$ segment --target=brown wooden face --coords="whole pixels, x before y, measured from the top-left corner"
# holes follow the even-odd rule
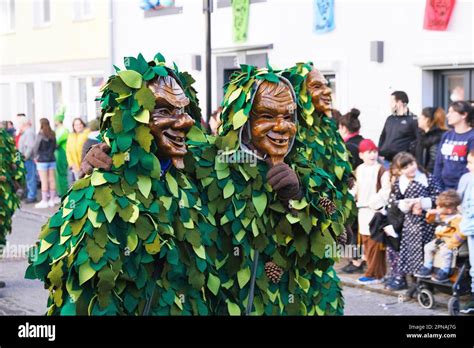
[[[285,84],[281,82],[277,84],[265,81],[260,84],[256,93],[250,113],[251,141],[252,147],[263,157],[268,156],[273,164],[283,162],[284,158],[288,151],[292,139],[296,133],[296,125],[293,116],[296,105],[289,87]]]
[[[329,117],[331,117],[332,101],[332,95],[331,97],[332,90],[328,86],[328,81],[324,77],[317,69],[314,69],[308,73],[306,81],[306,86],[311,95],[313,105],[318,112],[326,114]]]
[[[184,112],[184,107],[189,104],[189,99],[185,96],[184,92],[175,79],[169,75],[165,77],[161,77],[151,82],[148,86],[155,96],[155,108],[152,112],[149,126],[158,148],[158,152],[157,156],[161,159],[171,159],[174,166],[179,169],[184,168],[184,156],[187,152],[185,141],[187,133],[193,125],[194,121],[188,114]]]

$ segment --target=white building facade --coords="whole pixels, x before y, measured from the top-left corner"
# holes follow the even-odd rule
[[[247,43],[234,44],[232,26],[233,14],[230,0],[214,0],[212,18],[212,105],[215,110],[222,99],[222,86],[237,64],[242,63],[265,66],[268,58],[273,68],[284,68],[301,61],[312,61],[329,79],[334,90],[335,107],[345,114],[353,106],[361,110],[362,134],[377,141],[386,118],[389,114],[389,95],[396,90],[405,90],[410,98],[409,108],[417,115],[424,106],[446,106],[455,87],[462,87],[465,99],[474,101],[474,32],[474,3],[469,0],[457,0],[447,31],[430,31],[422,29],[426,0],[335,0],[335,30],[325,34],[314,34],[313,29],[313,0],[251,0]],[[116,65],[123,66],[122,57],[135,56],[140,52],[149,60],[158,50],[170,61],[174,60],[182,70],[187,70],[195,77],[202,109],[205,108],[205,77],[204,64],[205,40],[203,2],[199,0],[176,0],[174,8],[146,12],[140,9],[138,1],[113,0],[112,59]],[[383,62],[371,61],[371,45],[378,41],[383,44]],[[195,64],[195,55],[201,58],[201,69]],[[211,111],[203,110],[205,115]]]
[[[52,122],[54,116],[62,106],[66,107],[65,125],[70,128],[74,118],[79,117],[86,122],[97,117],[98,105],[95,101],[110,65],[109,36],[110,0],[0,0],[0,48],[1,52],[0,63],[0,120],[12,120],[17,113],[23,113],[32,119],[37,130],[40,118],[47,118]]]

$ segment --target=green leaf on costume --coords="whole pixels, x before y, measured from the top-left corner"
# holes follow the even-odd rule
[[[267,203],[267,198],[266,194],[262,192],[263,193],[254,193],[252,196],[252,201],[259,216],[263,216],[262,215],[265,210]]]
[[[251,275],[250,267],[247,267],[247,268],[239,270],[237,274],[238,282],[239,286],[241,289],[249,282]]]
[[[189,140],[197,142],[206,142],[206,138],[204,134],[198,127],[194,126],[189,130],[189,131],[186,136]]]
[[[161,53],[157,53],[154,57],[154,60],[156,60],[161,63],[165,63],[166,61],[164,57]]]
[[[168,188],[174,197],[178,198],[179,196],[178,189],[178,185],[176,179],[169,173],[171,172],[167,172],[165,177],[168,187]]]
[[[154,229],[154,227],[150,221],[146,216],[140,215],[137,220],[136,223],[135,228],[136,226],[136,232],[138,236],[141,240],[147,240],[151,233]]]
[[[79,267],[79,285],[81,285],[83,284],[93,277],[96,272],[90,265],[89,261],[87,261]]]
[[[119,150],[123,152],[129,149],[132,143],[132,139],[133,140],[131,135],[127,133],[124,133],[119,135],[116,141],[117,141],[117,143]]]
[[[150,128],[144,125],[141,125],[135,129],[136,139],[136,140],[140,145],[142,147],[146,150],[144,151],[150,152],[150,148],[153,140],[153,137],[150,131]]]
[[[141,123],[148,124],[149,124],[150,118],[150,111],[146,109],[142,109],[138,114],[134,115],[135,120]]]
[[[155,105],[155,97],[152,91],[145,85],[143,85],[137,92],[135,95],[135,99],[136,99],[139,105],[143,106],[143,108],[148,110],[150,111],[154,109]]]
[[[229,180],[225,186],[223,190],[223,196],[225,199],[233,195],[235,191],[235,188],[231,180]]]
[[[227,306],[229,314],[233,316],[237,316],[241,315],[241,311],[239,306],[236,304],[227,299],[226,302],[227,302]]]
[[[207,285],[207,286],[211,292],[215,295],[217,295],[221,284],[220,279],[212,274],[209,274]]]
[[[236,129],[240,128],[242,126],[247,122],[248,118],[244,113],[244,110],[242,108],[233,115],[232,123],[233,121],[233,128]]]
[[[335,166],[334,171],[338,179],[341,180],[343,176],[344,170],[344,168],[339,166]]]
[[[154,68],[153,66],[153,71],[158,75],[163,77],[168,76],[168,72],[165,67],[161,66],[155,66]]]
[[[193,249],[197,256],[200,258],[205,260],[206,258],[206,254],[205,249],[203,245],[202,245],[198,247],[193,246]]]
[[[135,89],[139,89],[142,85],[142,76],[138,72],[131,70],[126,70],[124,71],[120,71],[118,74],[125,84],[130,87]]]

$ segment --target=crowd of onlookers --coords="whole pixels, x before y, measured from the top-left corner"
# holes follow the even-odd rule
[[[416,291],[416,278],[429,278],[433,281],[441,283],[447,282],[455,276],[454,260],[462,245],[468,244],[470,264],[474,264],[474,111],[472,103],[464,101],[454,101],[446,112],[441,108],[425,107],[417,118],[408,108],[408,95],[400,90],[391,94],[391,114],[387,119],[377,145],[372,140],[363,138],[360,133],[359,110],[354,109],[343,115],[335,111],[334,116],[346,146],[351,155],[351,163],[354,169],[355,183],[351,190],[358,206],[358,220],[347,228],[352,231],[352,241],[354,247],[362,246],[363,256],[353,258],[341,271],[348,273],[360,273],[359,283],[367,284],[383,282],[387,288],[394,290],[407,289],[407,296],[412,297]],[[463,313],[474,313],[474,267],[470,268],[472,296],[469,303],[462,309]],[[440,264],[433,265],[434,254],[439,254]]]
[[[64,125],[64,109],[54,117],[54,131],[48,119],[42,118],[39,122],[39,131],[35,133],[32,121],[24,114],[18,114],[13,121],[4,121],[0,123],[14,139],[19,152],[23,155],[26,172],[26,189],[21,193],[25,203],[36,203],[35,208],[42,209],[58,205],[72,183],[80,177],[80,167],[83,155],[92,144],[97,143],[98,127],[98,120],[90,121],[88,127],[81,118],[74,118],[70,132]],[[38,198],[38,186],[42,192]]]

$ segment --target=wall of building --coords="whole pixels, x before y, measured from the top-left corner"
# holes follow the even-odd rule
[[[0,82],[2,94],[0,109],[0,119],[12,119],[17,112],[29,113],[28,103],[25,93],[25,84],[29,83],[34,85],[34,114],[28,116],[33,117],[37,126],[40,118],[45,117],[52,121],[56,109],[62,104],[67,108],[65,124],[69,124],[75,116],[81,115],[86,119],[94,118],[96,113],[94,100],[100,87],[96,83],[107,74],[107,68],[110,64],[109,37],[109,0],[98,0],[90,1],[92,8],[92,16],[80,19],[74,18],[74,1],[50,0],[50,24],[39,25],[35,17],[38,2],[27,0],[15,0],[15,26],[13,31],[0,34]],[[85,102],[80,100],[79,91],[82,81],[85,81],[84,90],[86,95]],[[61,93],[54,98],[52,83],[60,84]]]

